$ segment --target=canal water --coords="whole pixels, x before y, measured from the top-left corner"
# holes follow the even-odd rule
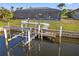
[[[28,45],[24,46],[21,44],[23,43],[21,43],[9,51],[10,55],[13,56],[79,56],[79,44],[69,43],[62,43],[59,47],[59,44],[54,42],[52,42],[48,40],[32,39],[34,40],[32,40],[30,46],[31,44],[30,51],[28,48],[30,47]],[[4,40],[1,36],[0,38],[0,44],[3,44],[3,46],[0,45],[0,56],[7,56],[6,46],[5,48],[4,44],[5,44],[3,40]],[[19,37],[18,39],[20,39]],[[2,38],[2,42],[1,40]]]

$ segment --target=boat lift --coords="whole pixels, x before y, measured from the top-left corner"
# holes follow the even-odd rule
[[[12,40],[18,37],[21,37],[22,38],[20,42],[19,40],[20,43],[22,41],[24,45],[28,44],[29,48],[30,51],[30,41],[31,43],[32,39],[36,39],[35,38],[38,34],[40,38],[39,32],[40,34],[41,32],[41,40],[42,38],[42,34],[43,30],[42,32],[43,29],[48,29],[49,25],[48,23],[43,23],[33,22],[21,21],[21,27],[14,27],[8,26],[4,27],[4,30],[5,42],[7,50],[7,54],[9,57],[10,53],[9,51],[11,46],[12,49],[12,47],[11,43],[15,44],[16,45],[15,43],[11,42]],[[6,31],[11,29],[17,30],[21,30],[22,32],[23,33],[18,33],[20,34],[14,36],[9,39],[8,36],[8,32]],[[35,27],[33,28],[29,27],[29,29],[27,25],[30,24],[35,25]],[[32,35],[32,30],[34,29],[35,30],[34,33],[34,35]],[[43,27],[41,29],[41,24]],[[25,34],[26,34],[26,35],[25,36]],[[23,38],[24,38],[24,39],[23,40]],[[18,43],[17,42],[17,44],[18,44]]]

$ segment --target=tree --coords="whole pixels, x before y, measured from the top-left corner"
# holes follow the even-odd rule
[[[61,3],[56,7],[59,7],[59,9],[63,9],[64,6],[65,8],[65,3]]]
[[[5,20],[7,18],[12,18],[13,17],[12,12],[4,8],[1,8],[0,11],[0,20]]]
[[[68,18],[71,18],[76,15],[76,12],[75,11],[71,11],[67,13]]]
[[[60,17],[61,18],[65,16],[66,16],[67,10],[67,9],[63,7],[65,7],[65,3],[61,3],[57,6],[60,10],[59,18]]]
[[[61,14],[62,19],[63,17],[67,17],[67,14],[68,10],[67,9],[63,9],[60,14]]]

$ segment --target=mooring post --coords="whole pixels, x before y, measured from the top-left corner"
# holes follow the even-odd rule
[[[38,38],[40,38],[40,22],[38,25]]]
[[[21,25],[22,31],[21,29],[22,33],[22,37],[24,33],[24,27],[22,23]]]
[[[10,38],[11,40],[11,36],[10,27],[10,23],[8,21],[9,32]]]
[[[21,24],[22,32],[23,34],[23,24]]]
[[[60,37],[59,41],[60,45],[61,43],[62,32],[62,26],[60,26],[60,32],[59,37]]]
[[[62,39],[61,41],[62,33],[62,26],[60,26],[59,38],[59,44],[58,55],[59,57],[61,54],[61,45],[62,41],[61,43]]]
[[[37,28],[36,30],[37,26],[35,23],[35,30],[34,28],[35,32],[35,36],[37,33]]]
[[[28,31],[28,39],[29,45],[28,43],[29,49],[30,51],[31,48],[31,43],[30,45],[31,38],[31,34],[30,33],[31,29],[29,30]]]
[[[8,42],[7,31],[8,30],[4,28],[4,33],[5,39],[5,43],[7,51],[7,55],[9,56],[10,55],[9,51]]]

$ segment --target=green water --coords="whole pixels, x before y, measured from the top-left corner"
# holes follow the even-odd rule
[[[69,43],[64,42],[66,43],[63,42],[60,47],[59,44],[52,42],[51,42],[48,40],[41,40],[43,41],[36,39],[35,39],[31,41],[31,45],[30,50],[28,48],[30,47],[27,45],[23,48],[22,46],[18,46],[10,53],[13,55],[26,56],[60,56],[58,55],[63,56],[79,56],[79,44]]]

